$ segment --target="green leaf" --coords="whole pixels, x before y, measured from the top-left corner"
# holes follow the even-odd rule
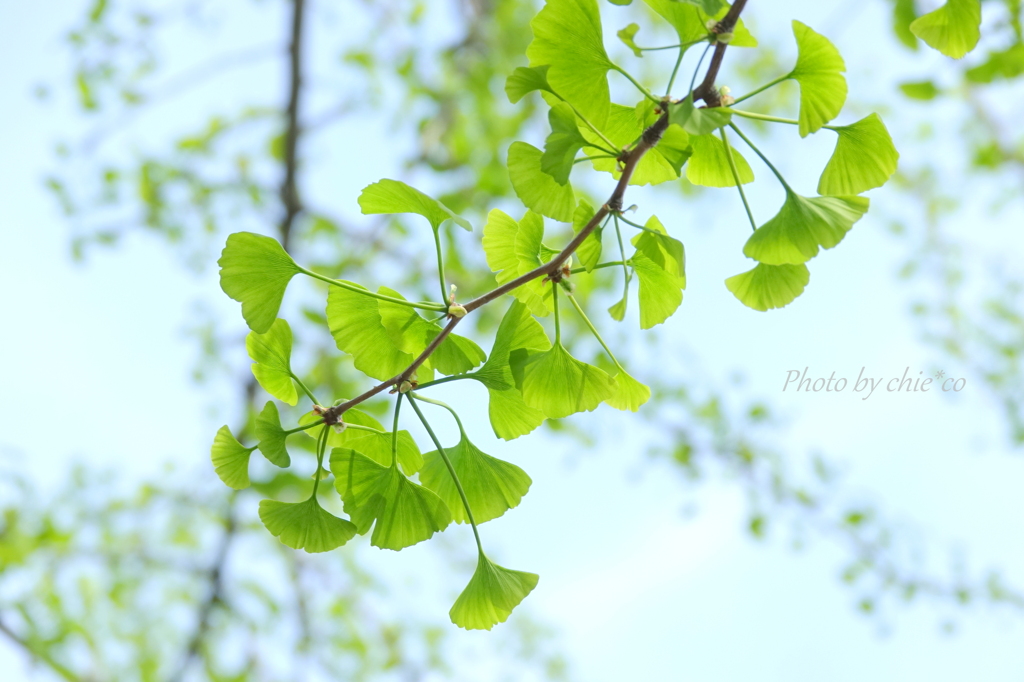
[[[615,376],[616,390],[605,402],[612,407],[619,410],[637,412],[641,406],[649,400],[651,394],[649,388],[621,369]]]
[[[499,209],[493,209],[488,215],[482,242],[488,265],[496,274],[497,284],[505,284],[527,273],[543,264],[540,255],[544,229],[543,220],[539,214],[528,211],[519,223]],[[509,292],[515,297],[527,305],[533,313],[539,316],[546,316],[550,311],[551,287],[542,284],[539,277]]]
[[[330,468],[335,477],[335,485],[344,502],[345,511],[350,515],[360,534],[366,533],[374,525],[371,545],[396,551],[428,539],[436,532],[443,531],[451,521],[449,509],[435,493],[411,481],[396,468],[382,466],[365,455],[348,448],[334,448],[330,458]]]
[[[690,139],[693,151],[686,168],[686,177],[692,184],[709,187],[734,187],[736,183],[729,162],[725,145],[716,135],[694,135]],[[747,161],[735,148],[730,145],[732,156],[742,185],[754,181],[754,175]]]
[[[765,311],[786,306],[802,293],[809,281],[809,271],[804,264],[767,265],[760,263],[751,270],[724,280],[727,288],[745,305],[759,311]]]
[[[641,58],[643,57],[643,53],[636,44],[634,39],[640,27],[635,23],[631,23],[626,27],[617,32],[617,37],[633,52],[636,57]]]
[[[692,92],[683,101],[670,105],[670,122],[680,126],[691,135],[707,135],[729,123],[731,119],[731,113],[718,108],[695,108]]]
[[[253,331],[248,334],[246,340],[246,348],[249,356],[255,364],[250,366],[253,374],[261,386],[272,396],[290,405],[296,405],[298,397],[290,366],[290,357],[292,346],[292,333],[288,324],[284,319],[276,319],[266,333],[262,334]]]
[[[228,236],[226,245],[219,260],[221,289],[231,298],[241,303],[243,316],[252,332],[264,333],[269,330],[276,318],[286,289],[291,278],[301,270],[277,241],[272,238],[248,232],[238,232]]]
[[[211,450],[211,459],[216,473],[223,483],[229,487],[238,490],[246,488],[250,485],[248,466],[251,453],[254,448],[247,448],[241,445],[230,431],[229,427],[225,425],[220,428],[216,434]]]
[[[908,48],[916,51],[918,47],[917,39],[910,30],[909,26],[917,17],[916,0],[894,0],[892,17],[893,19],[893,29],[896,36],[903,45]]]
[[[559,184],[553,177],[542,170],[542,151],[524,142],[516,141],[510,146],[508,156],[508,168],[510,180],[519,199],[531,210],[561,222],[570,222],[575,208],[575,195],[570,184]]]
[[[853,196],[801,197],[787,188],[785,201],[779,213],[755,231],[745,244],[743,252],[749,257],[769,265],[796,264],[803,263],[817,255],[820,247],[833,249],[869,208],[868,198]]]
[[[266,528],[285,545],[294,549],[302,549],[310,553],[318,553],[332,550],[343,545],[356,534],[356,526],[350,522],[334,516],[321,507],[314,495],[307,500],[295,503],[289,503],[266,499],[259,503],[259,515]]]
[[[689,135],[679,127],[670,125],[663,135],[659,144],[643,156],[637,165],[629,183],[635,185],[657,184],[676,179],[680,176],[681,168],[690,154]],[[604,131],[608,138],[618,147],[630,145],[640,137],[645,129],[657,119],[653,102],[646,100],[633,108],[612,104]],[[591,163],[596,170],[612,173],[617,179],[622,173],[616,159],[594,159]],[[592,145],[599,143],[599,139],[589,128],[580,130]],[[590,147],[596,155],[604,153],[594,147]]]
[[[533,350],[544,351],[550,348],[551,344],[542,327],[531,314],[528,307],[518,300],[513,302],[499,325],[492,350],[488,359],[481,369],[469,376],[479,381],[486,386],[489,394],[489,417],[494,432],[499,438],[510,440],[531,432],[544,421],[545,415],[537,409],[527,406],[517,385],[511,365],[512,352]]]
[[[601,20],[596,0],[547,0],[546,4],[530,23],[534,37],[526,52],[532,66],[549,65],[547,80],[553,90],[562,98],[573,105],[594,125],[601,129],[607,117],[610,98],[606,72],[614,66],[607,56],[603,43]]]
[[[355,368],[375,379],[385,380],[395,376],[411,364],[413,356],[396,347],[383,323],[377,299],[340,287],[330,287],[326,313],[331,334],[340,350],[352,356]]]
[[[552,177],[561,185],[565,185],[568,181],[577,153],[588,142],[579,132],[576,115],[568,104],[562,103],[557,103],[549,110],[549,121],[553,132],[546,139],[544,151],[541,158],[541,170]]]
[[[379,434],[365,430],[347,428],[340,433],[332,431],[328,438],[328,446],[354,449],[383,466],[390,466],[392,462],[392,449],[393,433],[385,430],[377,420],[361,411],[350,409],[343,414],[344,423],[370,427],[378,430]],[[398,463],[404,473],[411,476],[423,467],[423,457],[411,434],[405,430],[400,430],[397,435],[397,453]]]
[[[942,91],[931,81],[923,81],[919,82],[909,82],[900,84],[899,87],[903,94],[912,99],[922,100],[926,101],[931,100],[938,96]]]
[[[663,322],[674,313],[683,300],[682,290],[686,287],[685,268],[685,251],[682,243],[670,236],[657,218],[653,215],[646,223],[647,228],[662,233],[643,232],[631,239],[637,251],[629,260],[640,282],[639,290],[640,319],[641,329],[648,329]]]
[[[517,506],[523,496],[527,493],[532,482],[529,476],[519,467],[481,452],[463,433],[458,444],[444,449],[464,490],[475,520],[479,524],[500,517],[508,510]],[[425,454],[425,464],[420,473],[420,480],[425,487],[433,491],[443,500],[450,510],[454,521],[458,523],[468,523],[469,519],[453,479],[438,450]]]
[[[729,9],[728,4],[709,0],[705,2],[701,0],[696,2],[688,0],[645,0],[646,4],[671,24],[678,34],[681,43],[688,43],[704,39],[709,35],[707,23],[710,19],[721,20]],[[757,42],[740,19],[734,28],[732,41],[728,44],[737,47],[757,47]],[[713,5],[718,5],[718,9],[713,12],[707,10]]]
[[[467,231],[472,231],[472,225],[466,220],[457,215],[442,203],[403,182],[389,179],[383,179],[364,188],[358,199],[363,214],[394,214],[411,213],[420,215],[426,218],[435,232],[439,229],[440,225],[446,221],[451,220]]]
[[[829,40],[799,21],[793,20],[792,25],[798,48],[797,64],[789,76],[800,84],[799,131],[801,138],[815,132],[838,115],[844,104],[847,94],[847,84],[843,75],[845,64],[839,52]]]
[[[537,585],[539,578],[536,574],[511,570],[493,563],[481,552],[478,556],[478,565],[472,578],[451,609],[449,614],[453,624],[468,630],[479,629],[489,630],[495,625],[506,621],[513,610]]]
[[[960,59],[973,50],[980,38],[981,8],[980,0],[948,0],[946,4],[935,10],[918,18],[910,24],[910,31],[934,49],[949,57]]]
[[[599,263],[602,250],[602,237],[603,229],[602,225],[597,225],[583,241],[575,252],[581,263],[585,267],[587,272],[592,272],[595,266]],[[578,233],[588,224],[595,214],[594,210],[585,200],[581,200],[574,214],[573,225],[574,233]]]
[[[874,113],[851,125],[832,128],[839,134],[836,148],[821,176],[817,190],[821,195],[856,195],[885,184],[896,171],[899,155],[886,128],[878,115]]]
[[[608,312],[613,319],[620,322],[624,319],[628,304],[629,294],[629,286],[627,282],[623,296],[619,301],[608,308]]]
[[[556,343],[550,350],[531,356],[525,366],[522,391],[526,404],[539,410],[550,418],[562,418],[578,412],[591,411],[615,393],[616,388],[615,381],[599,368],[573,358],[560,343]]]
[[[990,53],[987,60],[981,64],[966,71],[965,76],[968,81],[975,83],[990,83],[998,79],[1014,79],[1024,73],[1024,43],[1016,43],[1007,49]]]
[[[286,446],[287,435],[281,425],[278,409],[275,403],[268,401],[260,414],[255,421],[255,430],[256,436],[259,441],[257,446],[266,459],[278,467],[289,467],[290,459]]]
[[[550,67],[546,65],[534,67],[517,67],[506,80],[505,91],[510,102],[517,103],[527,94],[537,90],[553,92],[547,80],[547,72]]]

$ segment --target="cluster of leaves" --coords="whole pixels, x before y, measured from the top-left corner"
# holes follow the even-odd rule
[[[744,304],[759,310],[782,307],[802,292],[809,278],[805,262],[839,242],[869,207],[861,193],[883,184],[895,170],[898,154],[877,114],[846,126],[830,126],[847,97],[843,61],[830,41],[799,22],[792,24],[799,52],[794,70],[741,98],[704,97],[712,106],[697,109],[693,87],[696,70],[685,98],[672,99],[672,87],[687,50],[697,44],[716,49],[757,45],[746,29],[723,3],[647,2],[679,35],[678,58],[663,97],[657,97],[607,56],[596,0],[549,0],[531,22],[534,38],[526,50],[531,65],[514,69],[504,88],[513,104],[537,90],[548,105],[551,130],[542,148],[515,141],[508,150],[507,177],[526,210],[519,220],[498,209],[489,212],[481,244],[500,289],[463,307],[447,289],[441,226],[449,223],[472,231],[472,226],[443,203],[402,182],[386,179],[365,188],[358,199],[363,214],[415,214],[428,220],[436,247],[441,302],[413,302],[386,286],[375,291],[301,267],[275,239],[245,232],[230,235],[220,261],[222,290],[242,304],[242,314],[251,330],[247,343],[255,377],[272,397],[294,406],[301,392],[313,403],[294,428],[284,429],[276,403],[269,401],[255,422],[256,445],[244,446],[223,426],[211,453],[218,476],[234,489],[247,487],[249,455],[257,448],[274,466],[290,466],[287,438],[302,431],[314,436],[317,461],[312,493],[303,501],[263,500],[259,514],[268,530],[288,546],[312,552],[329,551],[372,529],[371,545],[396,551],[428,539],[454,521],[472,524],[478,551],[477,570],[449,614],[456,626],[487,629],[504,620],[537,584],[538,576],[497,566],[484,552],[477,526],[516,506],[532,483],[520,468],[487,455],[471,443],[453,408],[421,395],[432,384],[472,378],[488,389],[490,425],[506,441],[529,433],[547,419],[559,419],[605,405],[635,412],[650,398],[650,389],[624,370],[575,296],[570,276],[598,277],[605,268],[622,269],[624,295],[608,312],[615,319],[624,320],[632,279],[638,279],[639,322],[645,330],[663,322],[679,308],[686,282],[684,248],[654,215],[642,225],[626,218],[619,203],[627,185],[657,185],[686,176],[698,185],[739,188],[754,178],[748,162],[729,144],[726,127],[744,140],[785,188],[786,200],[778,214],[758,228],[747,206],[754,232],[743,249],[758,265],[725,283]],[[330,285],[324,319],[336,344],[360,372],[383,383],[356,398],[325,407],[291,369],[292,328],[278,315],[287,286],[298,273]],[[797,125],[802,137],[826,127],[839,135],[814,197],[799,196],[735,123],[734,116]],[[463,316],[507,291],[514,297],[498,328],[489,355],[468,338],[450,332]],[[572,356],[563,343],[558,299],[565,298],[605,351],[614,373]],[[728,107],[789,78],[800,83],[800,119],[788,120]],[[569,179],[580,161],[619,180],[614,200],[597,210],[578,197]],[[433,402],[450,411],[459,425],[460,441],[442,447],[419,405]],[[392,385],[398,393],[391,431],[354,406]],[[414,410],[436,449],[424,455],[398,422],[404,398]],[[608,72],[617,72],[635,85],[643,99],[629,106],[611,102]],[[545,245],[545,218],[571,226],[575,237],[563,251]],[[321,480],[332,478],[348,520],[330,513],[318,498]],[[602,261],[604,235],[615,231],[619,260]],[[636,24],[619,33],[636,55],[655,49],[636,46]],[[627,258],[621,231],[634,227],[634,253]],[[537,318],[553,317],[553,340]],[[572,268],[573,250],[582,265]]]

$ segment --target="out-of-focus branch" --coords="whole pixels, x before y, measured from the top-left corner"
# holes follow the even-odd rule
[[[22,637],[15,632],[4,622],[0,619],[0,633],[28,654],[35,660],[44,664],[62,678],[71,682],[79,682],[80,678],[67,668],[58,662],[42,647],[37,646],[30,641]]]

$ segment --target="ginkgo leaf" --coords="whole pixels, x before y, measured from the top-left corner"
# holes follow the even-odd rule
[[[248,472],[248,466],[251,453],[256,447],[247,448],[241,445],[231,432],[226,424],[217,431],[211,450],[211,459],[216,473],[225,485],[236,490],[247,488],[250,484]]]
[[[651,394],[649,388],[621,369],[614,377],[616,388],[615,392],[605,402],[612,407],[619,410],[637,412],[641,406],[649,400]]]
[[[730,122],[731,118],[731,113],[720,108],[695,108],[692,92],[685,99],[670,106],[670,122],[681,127],[691,135],[708,135]]]
[[[482,244],[489,268],[496,273],[495,277],[498,284],[505,284],[527,273],[543,264],[540,256],[544,227],[542,216],[530,211],[518,222],[500,210],[494,208],[489,214],[484,229]],[[550,311],[551,287],[542,283],[539,277],[509,292],[513,296],[526,304],[534,314],[545,317]]]
[[[815,132],[837,116],[845,103],[847,92],[847,84],[844,76],[845,64],[841,55],[829,40],[801,22],[794,20],[792,25],[798,48],[797,64],[789,76],[800,84],[799,134],[803,137]]]
[[[542,151],[524,142],[516,141],[510,146],[508,154],[508,170],[511,183],[519,199],[531,210],[561,222],[571,222],[576,203],[574,193],[570,183],[559,184],[553,177],[542,170]]]
[[[472,225],[466,220],[457,215],[442,203],[403,182],[389,179],[383,179],[364,188],[358,199],[363,215],[414,213],[426,218],[435,232],[443,222],[451,220],[467,231],[472,231]]]
[[[489,394],[489,418],[496,435],[506,441],[530,433],[545,420],[545,414],[525,404],[516,382],[510,362],[510,356],[514,351],[529,350],[543,351],[549,349],[551,344],[541,325],[534,318],[525,304],[516,299],[503,317],[497,331],[491,353],[482,367],[470,376],[486,386]]]
[[[627,282],[623,296],[619,301],[608,308],[608,312],[611,317],[617,321],[621,322],[624,318],[628,306],[629,292],[629,284]]]
[[[817,193],[824,195],[855,195],[883,185],[896,171],[899,155],[886,128],[878,115],[874,113],[852,125],[832,127],[838,134],[837,145],[820,178]]]
[[[592,272],[595,266],[599,263],[602,251],[602,237],[603,229],[602,225],[597,225],[583,241],[575,252],[581,263],[585,267],[587,272]],[[594,209],[585,200],[581,200],[574,214],[573,223],[574,233],[578,233],[588,224],[595,214]]]
[[[390,466],[392,462],[393,433],[385,430],[377,420],[363,412],[350,409],[343,414],[343,423],[371,427],[379,432],[374,432],[358,429],[347,428],[340,433],[333,431],[328,435],[328,445],[332,447],[352,448],[383,466]],[[414,439],[407,430],[399,430],[397,436],[397,461],[403,472],[410,477],[423,467],[423,457]]]
[[[910,24],[909,28],[912,33],[923,40],[931,47],[954,59],[961,59],[974,48],[980,39],[981,5],[980,0],[948,0],[943,6],[918,18]]]
[[[552,92],[550,85],[547,80],[547,72],[550,67],[546,65],[534,67],[517,67],[506,80],[505,91],[510,102],[517,103],[528,93],[538,90]]]
[[[867,198],[855,196],[844,196],[802,197],[787,188],[785,201],[779,213],[755,231],[744,245],[744,254],[764,264],[775,265],[803,263],[817,255],[820,247],[828,249],[837,245],[852,227],[868,210],[869,202]]]
[[[255,433],[258,440],[258,448],[267,460],[279,467],[289,467],[290,459],[286,446],[287,435],[281,425],[279,414],[276,404],[272,401],[268,401],[264,408],[255,420]]]
[[[531,66],[548,65],[547,81],[556,93],[574,106],[595,126],[602,127],[607,117],[610,100],[607,71],[614,66],[607,56],[603,43],[601,20],[596,0],[549,0],[530,23],[534,37],[526,52]],[[567,223],[571,218],[560,219]]]
[[[710,19],[720,20],[729,9],[726,4],[715,0],[645,0],[646,4],[670,23],[675,29],[680,39],[680,43],[690,43],[707,37],[709,33],[708,24]],[[733,30],[733,38],[728,45],[738,47],[756,47],[757,43],[740,18]],[[709,11],[716,4],[718,8],[715,12]]]
[[[225,247],[219,260],[221,289],[231,298],[241,303],[243,317],[251,330],[261,334],[267,332],[276,318],[286,289],[292,277],[301,271],[279,242],[271,238],[249,232],[238,232],[228,236]]]
[[[294,549],[302,549],[309,553],[320,553],[335,549],[343,545],[356,534],[356,526],[350,522],[334,516],[321,507],[314,495],[307,500],[295,503],[289,503],[266,499],[259,503],[259,515],[266,528],[285,545]]]
[[[674,313],[683,300],[682,290],[686,287],[685,268],[685,252],[683,244],[670,236],[657,218],[653,215],[644,226],[658,233],[645,231],[635,236],[631,241],[637,249],[630,261],[639,280],[640,325],[642,329],[648,329],[663,322]]]
[[[428,539],[436,532],[443,531],[451,522],[450,510],[435,493],[411,481],[395,467],[385,467],[366,456],[349,448],[334,448],[330,458],[330,468],[335,477],[335,486],[343,500],[346,513],[350,515],[360,534],[366,533],[374,525],[371,545],[396,551]]]
[[[254,363],[251,367],[253,374],[259,383],[269,394],[290,405],[296,405],[298,397],[290,366],[290,359],[292,344],[292,333],[288,324],[284,319],[277,319],[265,333],[250,332],[246,339],[246,348],[249,356]]]
[[[633,52],[635,56],[641,58],[643,57],[643,53],[636,44],[634,39],[639,30],[639,25],[635,23],[631,23],[616,34],[619,39]]]
[[[616,388],[615,381],[599,368],[573,358],[560,343],[555,343],[550,350],[531,356],[525,366],[522,384],[522,392],[526,404],[539,410],[550,418],[562,418],[578,412],[591,411],[614,394]]]
[[[495,625],[506,621],[513,610],[537,585],[539,578],[536,574],[506,569],[490,561],[484,554],[480,551],[476,570],[468,585],[460,595],[451,609],[449,614],[453,624],[468,630],[479,629],[489,630]]]
[[[475,522],[479,524],[497,518],[518,505],[522,497],[527,493],[532,482],[530,478],[520,467],[488,455],[480,450],[463,433],[458,444],[444,449],[467,497]],[[469,519],[455,483],[439,452],[434,451],[424,454],[425,464],[420,473],[420,480],[424,486],[437,494],[447,505],[456,523],[468,523]]]
[[[791,302],[802,293],[809,281],[809,271],[805,264],[769,265],[760,263],[751,270],[729,278],[725,280],[726,287],[745,305],[756,310],[761,311],[783,307]]]
[[[396,346],[383,323],[377,299],[340,287],[330,287],[326,315],[331,333],[339,350],[352,355],[355,368],[375,379],[384,380],[392,378],[410,365],[414,357]]]
[[[712,134],[691,136],[690,141],[693,151],[686,168],[686,177],[692,184],[709,187],[734,187],[736,183],[729,162],[725,145],[720,138]],[[729,146],[741,183],[745,184],[754,181],[754,175],[746,159],[734,148]]]
[[[579,132],[576,115],[568,104],[556,103],[549,111],[549,120],[552,131],[545,141],[545,149],[541,158],[541,170],[551,176],[561,185],[566,185],[577,154],[587,142]]]
[[[690,156],[689,135],[679,127],[670,125],[663,134],[658,144],[641,158],[630,180],[630,185],[657,184],[679,178],[682,166]],[[608,120],[602,131],[618,148],[624,148],[637,140],[646,128],[660,116],[655,113],[653,103],[646,100],[635,107],[628,107],[616,104],[611,105]],[[615,159],[597,158],[591,161],[596,170],[612,173],[617,179],[621,173],[620,165]],[[591,145],[602,144],[598,136],[585,127],[579,131],[587,138]],[[599,154],[605,153],[594,147],[588,147],[588,153]]]

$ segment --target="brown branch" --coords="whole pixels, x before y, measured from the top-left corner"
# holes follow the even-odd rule
[[[294,220],[302,210],[296,186],[298,142],[302,131],[299,124],[299,110],[302,87],[302,49],[305,0],[293,0],[291,35],[288,51],[289,71],[289,89],[286,107],[286,122],[284,153],[284,175],[280,191],[280,196],[285,212],[279,228],[282,246],[287,250]]]
[[[547,263],[500,286],[464,305],[467,314],[489,303],[523,285],[540,277],[549,277],[556,274],[567,260],[602,221],[610,214],[616,214],[622,211],[624,196],[630,179],[642,157],[659,142],[669,124],[669,115],[666,110],[652,125],[645,129],[638,144],[621,158],[623,169],[614,191],[607,201],[559,254]],[[324,423],[331,424],[339,423],[344,412],[390,387],[411,379],[415,372],[452,332],[462,318],[452,317],[448,323],[426,348],[403,372],[377,385],[356,397],[324,411]],[[694,99],[703,99],[710,106],[720,106],[714,86],[714,81],[720,68],[727,43],[718,43],[713,58],[703,82],[693,92]],[[748,0],[737,0],[723,18],[711,31],[716,34],[731,33]]]

